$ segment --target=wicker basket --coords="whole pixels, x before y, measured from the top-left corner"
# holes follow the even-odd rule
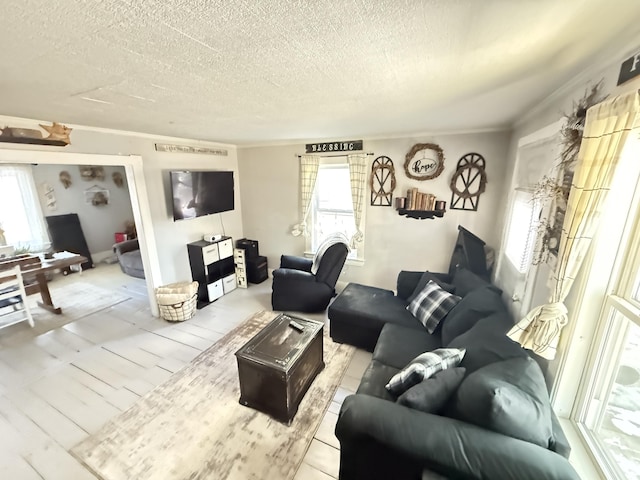
[[[197,296],[198,282],[179,282],[156,288],[155,293],[161,317],[166,320],[175,322],[184,321],[193,317],[195,313],[197,302]]]

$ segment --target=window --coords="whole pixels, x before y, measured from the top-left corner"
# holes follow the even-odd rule
[[[640,190],[637,161],[638,143],[630,142],[633,148],[621,156],[608,202],[612,206],[609,217],[614,219],[601,228],[599,234],[600,240],[593,254],[596,258],[605,256],[608,251],[617,252],[617,258],[607,266],[591,267],[589,276],[605,275],[609,280],[604,292],[599,316],[589,320],[595,323],[596,329],[591,348],[591,355],[583,372],[580,392],[575,402],[572,417],[605,477],[613,479],[640,480],[640,254],[637,247],[640,236]],[[580,337],[587,331],[581,330]]]
[[[0,171],[0,227],[3,231],[5,242],[17,249],[28,249],[32,251],[43,251],[50,245],[30,166],[1,166]]]
[[[537,219],[539,215],[539,208],[534,201],[531,193],[523,190],[516,190],[513,203],[506,240],[505,254],[508,259],[520,274],[524,274],[528,269],[531,262],[536,235],[536,231]]]
[[[356,231],[350,182],[350,174],[348,165],[345,157],[336,157],[331,159],[322,159],[319,168],[311,204],[310,221],[310,235],[307,247],[308,251],[314,253],[327,236],[338,232],[342,233],[350,240]],[[362,258],[362,242],[356,248],[352,248],[348,258],[351,259]]]
[[[632,297],[610,295],[607,299],[604,314],[605,328],[601,337],[600,354],[586,399],[585,407],[579,419],[579,423],[589,438],[593,449],[600,459],[600,463],[604,470],[613,474],[613,478],[622,478],[630,480],[640,480],[640,303]]]

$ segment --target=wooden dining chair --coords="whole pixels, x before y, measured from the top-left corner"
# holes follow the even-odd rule
[[[27,321],[31,327],[34,327],[34,321],[28,305],[26,292],[21,271],[19,265],[12,268],[0,271],[0,329],[23,321]]]

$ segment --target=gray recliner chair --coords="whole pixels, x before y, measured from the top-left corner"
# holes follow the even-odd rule
[[[319,312],[326,309],[331,299],[335,294],[335,285],[345,263],[349,250],[348,245],[341,241],[337,241],[324,248],[322,246],[314,260],[298,256],[282,255],[280,267],[273,272],[272,300],[272,309],[282,311]]]

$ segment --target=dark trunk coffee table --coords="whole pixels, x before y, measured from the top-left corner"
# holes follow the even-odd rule
[[[236,352],[241,393],[240,403],[261,411],[286,424],[290,424],[297,411],[300,402],[317,374],[324,368],[323,355],[323,323],[284,314],[280,314],[254,337]],[[292,321],[298,328],[291,326]]]

